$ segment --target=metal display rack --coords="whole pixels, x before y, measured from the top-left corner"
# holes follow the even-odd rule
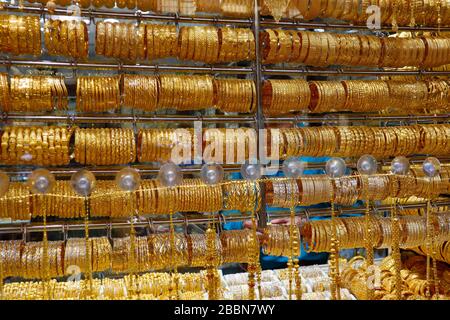
[[[309,28],[332,29],[344,29],[367,30],[366,25],[358,25],[347,23],[306,22],[306,21],[282,19],[280,22],[270,18],[263,17],[256,19],[256,17],[250,18],[226,18],[214,16],[201,15],[193,16],[184,16],[176,14],[159,14],[143,12],[139,10],[120,12],[111,10],[99,9],[80,9],[81,16],[91,18],[110,18],[136,20],[152,20],[168,22],[185,23],[212,24],[231,24],[245,26],[251,26],[257,19],[260,26],[267,27],[286,27]],[[66,9],[56,8],[51,11],[43,5],[30,5],[22,6],[7,4],[3,4],[4,10],[12,12],[16,12],[31,13],[45,15],[51,14],[58,15],[72,15]],[[450,31],[450,27],[408,26],[397,26],[400,31]],[[383,25],[380,30],[391,30],[392,26]],[[254,6],[257,7],[257,2]]]

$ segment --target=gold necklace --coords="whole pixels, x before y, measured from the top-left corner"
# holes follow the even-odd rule
[[[171,300],[176,299],[174,300],[178,300],[180,299],[179,294],[179,278],[176,259],[175,248],[176,243],[175,242],[175,233],[173,219],[174,210],[172,208],[172,204],[171,206],[169,215],[170,217],[170,233],[169,235],[170,239],[171,255],[172,259],[173,278],[171,282],[171,285],[169,289],[169,297]]]
[[[402,280],[400,272],[401,270],[401,261],[400,246],[399,248],[400,242],[400,224],[397,213],[398,199],[397,197],[393,203],[393,207],[391,211],[391,217],[392,239],[392,255],[394,259],[394,280],[396,291],[395,290],[397,300],[402,300]]]
[[[264,1],[275,21],[279,22],[286,11],[288,7],[291,0],[264,0]]]
[[[93,291],[92,267],[91,262],[91,248],[89,238],[89,223],[90,209],[89,198],[85,196],[84,200],[85,208],[85,217],[84,221],[85,235],[85,239],[86,257],[85,266],[86,278],[89,280],[85,282],[85,283],[87,287],[86,290],[86,294],[85,298],[88,299],[92,297]]]
[[[330,273],[331,283],[330,288],[332,300],[340,300],[339,272],[339,243],[337,237],[337,229],[335,209],[334,188],[333,186],[331,193],[331,214],[332,214],[331,218],[332,222],[331,246],[329,259],[331,263],[330,264],[330,268],[329,275]]]
[[[216,241],[215,220],[213,215],[213,221],[209,223],[208,229],[206,230],[207,252],[207,263],[206,265],[207,269],[208,291],[208,296],[209,300],[219,300],[218,292],[218,288],[219,278],[217,270],[217,254]]]
[[[369,194],[367,189],[366,194],[366,198],[365,221],[365,236],[366,262],[366,283],[369,284],[370,273],[371,267],[374,263],[373,247],[373,243],[371,225],[370,207]],[[366,298],[368,300],[373,300],[374,290],[367,285]],[[365,176],[361,177],[367,179],[367,186],[369,186],[368,175],[363,175]]]

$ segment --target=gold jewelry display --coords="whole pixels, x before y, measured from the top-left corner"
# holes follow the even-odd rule
[[[136,157],[136,149],[133,130],[131,129],[122,129],[124,128],[114,129],[107,128],[101,129],[85,129],[77,128],[75,131],[75,161],[84,164],[101,165],[126,164],[134,162]]]
[[[19,164],[40,165],[49,166],[66,165],[70,162],[69,151],[69,145],[73,130],[66,127],[57,127],[53,126],[43,127],[26,127],[15,126],[11,127],[4,127],[1,136],[2,149],[1,156],[1,163],[6,164]]]
[[[113,181],[99,180],[89,199],[91,216],[96,217],[110,217],[115,218],[128,216],[125,211],[131,200],[139,215],[166,214],[170,203],[174,203],[176,212],[216,212],[224,209],[231,210],[250,211],[252,207],[249,201],[257,197],[259,205],[261,198],[260,190],[248,182],[235,180],[212,186],[206,185],[199,179],[184,179],[183,184],[172,189],[163,187],[157,179],[143,179],[140,186],[131,196],[120,190]],[[272,206],[290,208],[293,201],[307,205],[312,205],[327,202],[330,193],[334,192],[335,204],[352,205],[358,200],[368,199],[372,201],[386,200],[388,204],[392,198],[401,197],[403,203],[412,197],[434,198],[440,194],[446,194],[450,185],[448,177],[449,167],[443,166],[439,176],[431,179],[426,179],[420,176],[421,169],[412,168],[410,175],[400,177],[388,174],[372,175],[363,180],[360,176],[348,176],[336,179],[333,186],[325,175],[307,176],[296,179],[297,183],[292,185],[284,178],[265,179],[267,204]],[[79,218],[85,216],[84,198],[76,195],[68,181],[57,180],[52,194],[32,196],[25,183],[12,182],[6,196],[0,198],[0,217],[16,220],[26,220],[41,215],[44,208],[49,216],[57,216],[63,218]]]
[[[16,55],[32,55],[37,56],[41,54],[41,36],[39,18],[38,16],[29,17],[12,15],[0,15],[0,52],[9,53]]]
[[[423,36],[416,38],[404,38],[396,37],[380,38],[376,36],[341,34],[321,32],[298,31],[295,38],[288,35],[294,31],[279,30],[265,30],[262,35],[263,43],[262,55],[265,63],[291,62],[320,67],[335,65],[356,66],[400,67],[411,66],[426,68],[437,67],[450,63],[449,58],[444,53],[448,45],[448,38],[440,36]],[[296,46],[294,41],[299,36],[301,47]],[[401,60],[400,56],[409,57]],[[286,47],[285,52],[280,49]],[[282,44],[287,41],[285,45]]]
[[[196,142],[196,136],[193,129],[183,129],[143,129],[138,132],[138,160],[143,163],[148,162],[164,162],[175,158],[190,161],[195,153]],[[214,154],[208,155],[214,158],[221,156],[218,162],[229,163],[236,163],[248,159],[256,152],[255,148],[256,144],[256,132],[253,128],[225,129],[204,129],[202,137],[205,145],[217,145],[222,149],[222,154]]]
[[[124,87],[123,87],[124,105],[130,107],[147,111],[155,111],[158,105],[159,79],[154,76],[126,75],[123,78]]]
[[[446,163],[435,177],[429,178],[417,162],[421,155],[445,157],[450,153],[450,125],[444,121],[450,106],[448,72],[450,39],[440,28],[450,23],[449,2],[438,0],[212,0],[80,0],[70,7],[76,17],[54,18],[60,12],[52,1],[46,5],[50,17],[24,15],[22,5],[0,4],[7,14],[0,16],[0,66],[0,105],[4,124],[0,131],[0,165],[6,166],[1,175],[0,218],[21,226],[5,227],[1,233],[22,232],[22,240],[9,236],[0,242],[0,297],[6,299],[177,299],[337,299],[360,299],[447,299],[450,285],[447,267],[440,263],[449,261],[450,214],[444,198],[450,191],[450,167]],[[366,176],[353,174],[337,178],[316,174],[292,178],[261,178],[254,180],[229,180],[211,185],[196,177],[193,167],[201,152],[203,163],[227,163],[226,173],[248,160],[264,158],[265,151],[269,161],[284,160],[293,157],[342,157],[353,168],[352,158],[371,154],[386,167],[386,161],[399,156],[414,157],[406,174],[383,173]],[[23,181],[23,173],[36,166],[49,168],[62,179],[52,180],[50,193],[38,194]],[[82,197],[67,172],[80,166],[109,176],[98,181],[89,196]],[[155,165],[176,162],[187,176],[174,186],[163,183],[164,167],[156,179],[149,179]],[[145,176],[134,191],[125,191],[122,169],[113,182],[110,172],[131,164]],[[307,252],[330,252],[326,266],[300,267],[301,242]],[[286,270],[261,270],[260,249],[268,254],[288,257]],[[329,17],[352,23],[316,22],[328,31],[309,31],[296,19],[311,20]],[[247,264],[248,273],[224,277],[219,267],[229,263]],[[390,34],[351,31],[381,19],[381,30],[395,30]],[[296,206],[310,206],[329,202],[331,210],[301,210],[306,219],[297,221]],[[350,261],[340,258],[340,250],[366,248],[366,257],[355,256]],[[242,230],[223,231],[222,223],[247,219]],[[372,249],[392,248],[392,255],[379,264]],[[195,14],[204,10],[240,18],[225,19]],[[42,14],[42,5],[30,4],[27,13]],[[64,282],[62,277],[83,275],[84,281]],[[91,237],[93,229],[107,229],[107,236]],[[92,7],[120,8],[117,12],[91,11]],[[272,216],[263,209],[268,205],[282,208]],[[339,112],[334,125],[329,125],[328,112]],[[380,17],[370,16],[372,4],[381,8]],[[343,218],[346,212],[364,212],[366,216]],[[196,275],[184,273],[186,267],[203,269]],[[373,289],[369,284],[374,266],[378,266]],[[196,117],[209,123],[198,132]],[[80,219],[84,218],[84,233],[73,239],[72,231],[83,231]],[[366,202],[362,208],[340,208],[353,207],[360,199]],[[289,220],[269,220],[284,216],[289,207]],[[50,237],[50,232],[58,233],[63,232],[63,239]],[[69,0],[55,0],[58,5],[69,6]],[[138,10],[134,16],[120,9]],[[412,31],[396,31],[409,24]],[[41,242],[34,235],[39,230],[43,234]],[[113,230],[131,228],[113,236]],[[411,249],[423,255],[416,256],[404,249]],[[331,215],[327,221],[313,217]],[[42,225],[32,220],[43,217]],[[184,233],[177,227],[184,221]],[[229,217],[230,210],[241,214]],[[361,113],[347,116],[344,112]]]
[[[3,87],[2,91],[4,95],[3,102],[4,100],[3,110],[8,112],[21,111],[42,111],[67,110],[68,106],[68,92],[63,77],[37,76],[12,76],[10,80],[10,85],[8,89],[8,80],[6,79],[6,75],[2,74],[5,87]],[[0,92],[0,97],[3,95]]]
[[[255,54],[255,42],[254,35],[251,29],[239,28],[224,28],[192,26],[181,27],[178,32],[177,27],[157,24],[140,24],[137,28],[134,24],[102,22],[97,24],[96,45],[96,54],[121,59],[125,61],[150,60],[172,57],[177,57],[181,60],[191,60],[209,63],[241,61],[251,61]]]
[[[238,17],[251,17],[253,14],[253,8],[254,6],[252,0],[212,0],[211,3],[218,2],[218,5],[211,4],[206,7],[202,7],[201,3],[211,2],[207,0],[200,0],[197,4],[198,11],[203,12],[218,12],[225,16]]]
[[[93,295],[87,298],[97,300],[121,300],[131,298],[129,289],[130,287],[129,276],[117,279],[111,278],[93,279]],[[160,299],[162,300],[167,299],[167,295],[172,279],[169,273],[159,273],[153,272],[139,275],[136,279],[142,291],[140,299],[149,300]],[[16,282],[6,284],[4,288],[4,298],[7,300],[31,300],[42,299],[43,294],[41,282],[30,282]],[[61,282],[52,279],[49,283],[50,299],[55,300],[71,300],[78,299],[84,295],[83,289],[86,285],[87,280]],[[194,300],[203,299],[203,291],[205,280],[205,275],[200,273],[186,273],[180,275],[180,298],[187,300],[193,299]]]
[[[87,27],[86,23],[84,21],[74,20],[57,20],[49,19],[45,21],[44,28],[44,40],[47,50],[50,55],[66,56],[78,59],[84,59],[88,57],[88,40],[89,42]]]
[[[319,221],[312,221],[304,224],[301,233],[305,243],[305,247],[308,251],[315,252],[329,252],[331,247],[329,236],[331,232],[332,225],[329,220],[323,220]],[[410,216],[399,216],[398,218],[400,229],[398,234],[399,244],[399,248],[415,248],[420,243],[425,243],[426,237],[426,220],[424,217]],[[340,226],[343,232],[337,236],[342,249],[360,248],[364,248],[364,238],[358,236],[364,233],[365,225],[365,217],[355,217],[353,218],[336,218],[336,224]],[[370,222],[370,227],[372,234],[373,244],[374,248],[389,248],[392,244],[395,231],[391,223],[390,218],[382,218],[374,216]],[[445,236],[448,232],[448,227],[444,224],[448,223],[449,215],[444,213],[437,215],[439,223],[436,227],[437,239],[436,241],[442,244],[445,240]]]
[[[441,155],[448,154],[447,145],[444,145],[442,137],[448,135],[449,126],[445,124],[439,124],[435,125],[424,125],[389,127],[363,127],[353,126],[296,128],[290,129],[283,128],[279,129],[282,137],[287,137],[280,142],[280,150],[283,159],[293,156],[326,156],[357,157],[366,154],[371,154],[378,158],[392,157],[400,155],[427,154]],[[286,145],[287,138],[291,133],[297,140],[303,142],[295,148],[289,148],[289,143]]]
[[[268,8],[271,14],[277,22],[281,20],[281,17],[285,14],[286,10],[288,7],[291,0],[263,0],[265,4]]]
[[[427,299],[426,294],[426,258],[421,256],[413,255],[405,259],[401,275],[402,283],[404,287],[402,294],[405,300],[422,300]],[[387,256],[379,265],[381,272],[380,287],[375,290],[374,298],[377,300],[395,300],[396,296],[395,292],[398,288],[395,288],[393,280],[394,274],[394,260],[392,256]],[[359,299],[366,299],[364,287],[365,287],[364,277],[365,269],[365,264],[363,263],[356,267],[349,261],[343,273],[344,285]],[[448,279],[443,279],[442,284],[446,289],[438,291],[432,290],[432,295],[431,299],[448,299],[448,289],[450,283]],[[437,269],[440,274],[445,274],[447,268],[442,264],[438,264]],[[363,261],[365,258],[358,257]]]
[[[120,104],[120,89],[119,85],[120,81],[120,77],[115,76],[107,77],[83,77],[77,77],[77,91],[76,95],[77,109],[79,111],[94,112],[103,112],[119,108]]]

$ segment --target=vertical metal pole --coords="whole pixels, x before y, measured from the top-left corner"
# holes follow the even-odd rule
[[[258,0],[254,0],[254,15],[253,28],[255,40],[255,46],[256,54],[255,52],[254,72],[254,76],[256,84],[256,103],[257,107],[256,118],[257,116],[256,128],[258,131],[258,159],[261,160],[261,151],[260,149],[261,137],[259,134],[259,130],[265,128],[264,118],[263,114],[262,105],[262,78],[261,61],[260,38],[260,18]],[[261,182],[260,186],[261,194],[261,203],[258,222],[259,227],[266,227],[267,223],[266,203],[265,190],[265,184]]]

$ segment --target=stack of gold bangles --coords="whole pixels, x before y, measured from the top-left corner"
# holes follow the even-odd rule
[[[121,191],[113,181],[107,180],[98,180],[90,198],[90,215],[94,217],[109,217],[116,218],[127,217],[136,210],[140,215],[159,214],[165,214],[169,212],[216,212],[225,208],[229,210],[238,210],[245,212],[258,209],[261,204],[261,193],[258,185],[243,181],[235,181],[222,185],[208,186],[199,179],[186,179],[182,185],[172,188],[163,187],[158,180],[144,179],[137,191],[130,194]],[[68,181],[57,181],[50,195],[33,195],[25,183],[12,182],[5,196],[0,198],[0,218],[10,218],[14,220],[28,220],[32,217],[43,216],[56,216],[67,219],[85,216],[84,198],[76,195]]]
[[[77,77],[77,110],[81,111],[96,112],[101,112],[116,109],[120,107],[120,76],[100,77],[97,76],[89,77]]]
[[[331,18],[359,24],[366,23],[371,16],[372,12],[369,7],[375,4],[380,10],[380,21],[383,25],[388,24],[396,24],[402,26],[418,25],[437,26],[450,24],[450,6],[447,2],[441,1],[438,6],[434,0],[423,0],[419,1],[411,0],[398,1],[394,0],[386,0],[381,2],[373,1],[362,1],[324,0],[320,1],[310,0],[291,0],[282,15],[285,18],[307,20],[313,20],[317,18]],[[120,8],[137,9],[144,11],[179,14],[184,15],[193,15],[198,12],[203,12],[219,14],[223,16],[247,18],[254,17],[254,0],[153,0],[149,1],[143,0],[81,0],[77,2],[83,9],[92,6],[98,8],[103,7],[112,8],[116,5]],[[264,0],[259,4],[262,17],[263,16],[272,14],[270,7]],[[66,0],[54,0],[56,4],[66,6],[71,3]],[[39,1],[45,3],[45,0]]]
[[[45,76],[11,76],[9,89],[7,83],[7,74],[0,74],[2,90],[0,94],[3,98],[4,104],[2,103],[4,111],[42,111],[63,110],[67,110],[68,106],[68,92],[63,77]]]
[[[31,55],[38,56],[41,52],[41,38],[39,16],[27,16],[5,15],[0,15],[0,52],[11,53],[15,55]]]
[[[107,237],[88,238],[92,260],[90,262],[92,272],[102,272],[110,270],[116,273],[129,272],[132,268],[139,272],[185,266],[206,267],[205,252],[198,249],[206,247],[206,243],[200,244],[199,241],[205,241],[206,237],[200,237],[178,233],[175,234],[175,247],[172,251],[170,237],[167,233],[135,238],[135,247],[134,261],[130,252],[131,248],[131,242],[130,237],[120,238],[114,238],[112,244]],[[49,275],[45,274],[43,250],[44,242],[25,242],[21,240],[5,241],[0,241],[0,251],[3,257],[3,268],[5,277],[22,277],[28,279],[42,279],[48,276],[54,278],[74,273],[74,267],[84,274],[89,266],[86,261],[86,238],[70,238],[66,241],[48,241]],[[251,230],[234,230],[232,231],[223,231],[216,239],[216,250],[221,258],[217,263],[248,263],[248,249]]]
[[[30,191],[26,184],[18,182],[11,182],[7,192],[4,196],[0,198],[0,218],[10,218],[13,220],[30,220],[31,216],[31,206]]]
[[[291,256],[291,248],[289,244],[291,240],[290,235],[290,226],[280,225],[271,225],[264,229],[264,236],[263,250],[265,254],[275,256]]]
[[[429,255],[434,259],[444,262],[448,264],[450,263],[450,241],[447,241],[442,243],[440,242],[436,242],[433,246],[432,248],[428,249],[426,245],[421,245],[415,248],[412,248],[415,252],[424,256]]]
[[[185,179],[181,185],[173,188],[164,187],[155,179],[144,179],[136,192],[128,194],[120,190],[112,180],[98,180],[90,198],[90,215],[98,217],[127,217],[136,210],[140,215],[161,214],[172,212],[216,212],[224,209],[245,212],[256,210],[261,206],[261,193],[259,183],[237,180],[213,186],[204,184],[200,179]],[[386,174],[363,177],[357,175],[332,179],[325,175],[303,177],[296,180],[266,179],[267,205],[279,207],[291,207],[298,204],[312,205],[331,201],[331,194],[335,195],[332,200],[337,204],[351,205],[358,200],[389,200],[393,198],[408,199],[414,196],[424,199],[435,198],[442,194],[448,193],[450,189],[450,167],[442,167],[440,175],[431,179],[420,176],[421,169],[412,169],[410,174],[406,176],[386,175]],[[64,218],[78,218],[84,216],[84,197],[76,196],[68,181],[57,181],[51,194],[43,195],[33,195],[24,183],[13,182],[6,195],[0,199],[0,217],[16,220],[27,220],[32,216],[48,215]]]
[[[256,108],[256,92],[255,83],[251,80],[229,79],[214,79],[214,86],[215,100],[214,104],[216,108],[224,112],[229,112],[252,113]]]
[[[192,129],[183,129],[166,129],[162,130],[156,129],[143,129],[138,132],[138,158],[140,162],[145,162],[166,161],[170,159],[191,160],[190,155],[194,154],[196,146],[196,135]],[[211,161],[226,163],[235,163],[247,159],[256,152],[254,148],[256,145],[256,133],[254,129],[247,128],[231,129],[223,129],[208,129],[203,131],[203,135],[205,143],[215,143],[223,150],[222,154],[217,154],[205,155],[212,158],[204,161],[212,160]],[[224,150],[229,148],[237,151],[229,154]]]
[[[151,60],[170,57],[177,57],[182,60],[202,61],[208,63],[243,61],[251,61],[255,55],[255,40],[251,29],[245,28],[219,28],[208,26],[181,27],[179,33],[175,26],[144,24],[137,26],[133,24],[121,23],[99,22],[97,26],[96,41],[96,54],[133,61],[146,59]]]
[[[61,180],[56,180],[51,195],[31,195],[28,200],[25,196],[22,200],[23,204],[28,202],[32,205],[29,206],[30,210],[25,220],[29,219],[31,211],[31,217],[45,216],[58,216],[66,219],[85,217],[85,202],[83,198],[77,195],[69,181]]]
[[[331,248],[330,236],[333,226],[332,220],[318,220],[305,223],[302,228],[301,233],[304,240],[305,247],[310,252],[330,252]],[[334,225],[337,225],[337,237],[342,249],[360,248],[364,247],[364,237],[360,237],[365,233],[365,217],[354,217],[350,218],[336,218]],[[400,241],[400,248],[413,248],[425,242],[427,236],[426,231],[426,218],[418,216],[402,216],[400,219],[401,230]],[[391,219],[374,216],[370,220],[370,228],[372,231],[373,247],[377,248],[387,248],[392,246],[392,228]],[[439,213],[434,230],[437,236],[436,240],[442,243],[444,239],[448,239],[449,233],[448,226],[450,217],[448,213]]]
[[[222,245],[222,250],[221,254],[223,263],[230,263],[234,262],[239,263],[248,263],[249,259],[248,254],[251,243],[250,239],[252,230],[231,230],[229,231],[225,231],[220,233],[220,238]]]
[[[265,63],[292,62],[315,66],[326,66],[335,65],[393,67],[415,66],[427,68],[440,66],[450,63],[450,59],[446,53],[450,38],[443,36],[423,36],[415,38],[380,38],[376,36],[342,34],[302,31],[272,30],[268,29],[262,33],[263,45],[263,59]]]
[[[138,59],[142,60],[147,58],[146,53],[146,45],[145,41],[147,34],[146,25],[141,23],[138,27],[134,24],[105,22],[99,22],[96,26],[96,54],[111,57],[134,61]],[[147,40],[152,42],[152,37]],[[151,29],[149,33],[151,34]]]
[[[203,109],[206,107],[213,105],[214,97],[213,78],[210,76],[202,76],[180,77],[176,75],[162,75],[160,78],[160,94],[158,104],[160,108],[174,108],[178,110],[188,110]]]
[[[81,299],[96,300],[124,300],[128,299],[151,300],[159,299],[164,300],[173,299],[173,285],[175,277],[179,280],[178,293],[181,300],[201,300],[205,298],[204,290],[204,286],[207,280],[205,273],[159,273],[153,272],[135,276],[126,276],[122,278],[111,278],[93,279],[92,282],[82,279],[78,281],[62,281],[52,280],[44,282],[37,281],[15,282],[4,284],[3,299],[8,300],[37,300],[47,298],[51,300],[77,300]],[[133,294],[136,285],[139,289],[139,295]],[[88,290],[90,283],[92,283],[92,291]]]
[[[47,50],[50,55],[67,56],[78,59],[88,57],[88,40],[89,42],[87,27],[85,21],[73,20],[55,20],[49,19],[45,21],[44,30],[44,39]]]
[[[61,126],[50,126],[46,127],[7,127],[3,128],[1,139],[1,163],[6,164],[32,164],[49,166],[66,165],[70,162],[69,146],[72,134],[72,130]]]
[[[293,156],[330,156],[353,157],[369,154],[380,158],[403,155],[426,154],[445,155],[450,153],[450,146],[444,137],[448,137],[450,133],[450,126],[446,124],[438,124],[434,125],[422,125],[386,127],[348,126],[291,128],[271,129],[271,134],[275,136],[278,131],[280,155],[283,159]]]
[[[121,164],[126,164],[134,162],[136,158],[136,148],[133,130],[121,128],[114,129],[110,128],[94,129],[83,129],[77,128],[75,131],[75,161],[81,164],[106,165]]]
[[[432,0],[423,0],[419,1],[411,0],[395,1],[397,0],[373,1],[355,1],[333,0],[316,1],[312,0],[291,0],[284,16],[295,19],[313,20],[317,18],[331,18],[361,24],[367,23],[372,16],[373,12],[369,7],[375,5],[380,11],[380,23],[385,24],[396,24],[400,26],[423,25],[431,26],[446,25],[450,24],[450,4],[442,0],[439,4]],[[267,9],[261,13],[266,15]]]
[[[159,85],[158,77],[154,76],[128,75],[123,76],[123,89],[124,105],[130,107],[146,111],[155,111],[158,105]]]

